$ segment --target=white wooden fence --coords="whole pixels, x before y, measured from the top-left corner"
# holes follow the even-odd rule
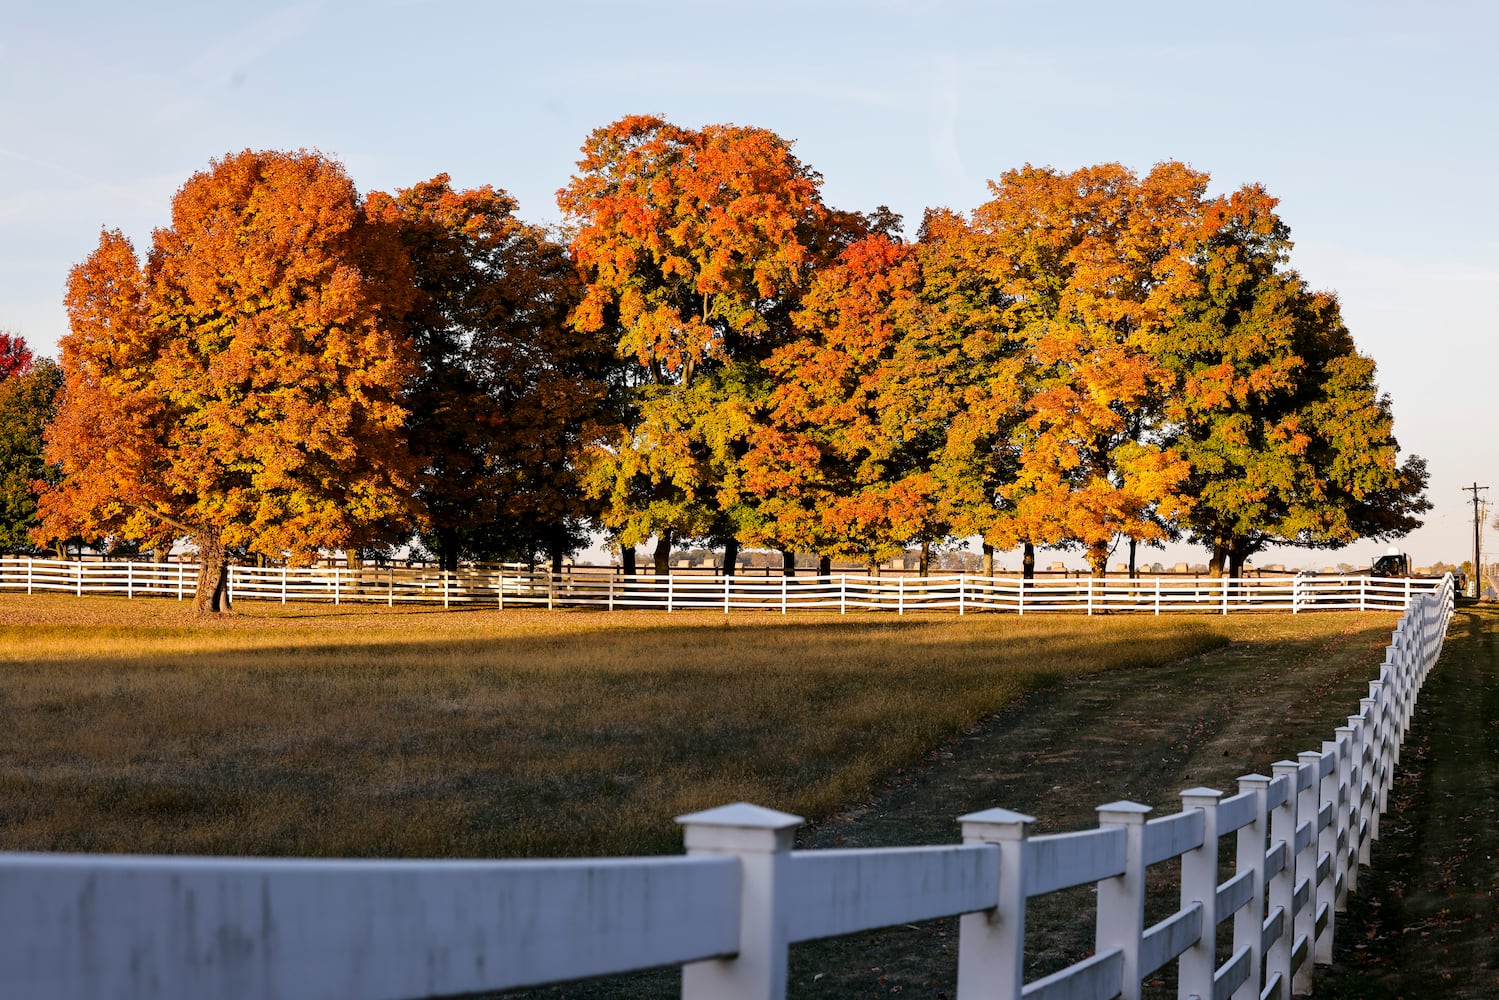
[[[1329,962],[1338,916],[1370,855],[1417,693],[1441,650],[1453,596],[1448,580],[1436,595],[1417,595],[1394,632],[1384,663],[1355,714],[1317,749],[1240,779],[1236,795],[1199,787],[1181,793],[1182,811],[1151,820],[1148,806],[1122,801],[1098,807],[1098,829],[1030,837],[1032,818],[997,808],[961,817],[962,845],[856,850],[791,850],[797,817],[742,803],[682,817],[687,856],[565,861],[321,861],[15,854],[0,855],[0,994],[61,1000],[104,998],[400,998],[489,991],[681,963],[685,1000],[760,1000],[785,997],[791,943],[961,914],[957,993],[962,1000],[1098,1000],[1139,997],[1142,979],[1175,962],[1182,996],[1238,1000],[1310,993],[1315,965]],[[1073,886],[1096,886],[1094,955],[1041,980],[1023,982],[1026,900]],[[1180,858],[1179,898],[1172,915],[1146,927],[1146,869]],[[1232,947],[1218,949],[1216,930],[1230,922]]]
[[[607,567],[581,567],[558,574],[517,565],[451,572],[391,567],[230,568],[229,590],[234,600],[418,603],[460,606],[689,610],[790,612],[795,611],[928,611],[1041,613],[1046,612],[1197,612],[1337,610],[1402,610],[1416,594],[1436,592],[1441,580],[1382,579],[1361,575],[1229,579],[1161,576],[1132,580],[1125,578],[1022,578],[963,575],[920,578],[837,575],[817,577],[681,576],[624,575]],[[186,598],[193,594],[198,566],[188,563],[77,562],[0,557],[0,590]]]

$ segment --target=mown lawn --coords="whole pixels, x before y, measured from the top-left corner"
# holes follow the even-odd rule
[[[1181,666],[1214,650],[1239,659],[1297,644],[1332,645],[1339,636],[1389,634],[1391,615],[1106,616],[816,616],[398,610],[243,604],[234,619],[200,624],[176,601],[0,595],[0,849],[330,856],[533,856],[672,852],[681,848],[674,815],[743,799],[825,821],[1026,695],[1062,681],[1129,670],[1133,685],[1202,686]],[[1089,773],[1087,761],[1073,761],[1058,774]],[[1133,720],[1163,732],[1173,721]]]

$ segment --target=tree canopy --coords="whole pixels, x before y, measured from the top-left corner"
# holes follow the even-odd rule
[[[225,609],[224,557],[228,546],[279,559],[306,560],[323,548],[348,548],[388,535],[409,518],[411,465],[405,439],[402,394],[413,367],[412,351],[395,320],[408,305],[410,283],[403,258],[386,230],[369,224],[355,187],[339,165],[316,153],[243,152],[217,161],[183,185],[172,202],[172,226],[157,230],[143,268],[123,235],[105,231],[95,252],[70,275],[67,303],[72,331],[60,342],[66,381],[59,412],[48,431],[47,458],[62,467],[62,482],[41,492],[42,535],[119,534],[139,538],[186,535],[196,547],[203,565],[195,601],[200,611]]]
[[[971,213],[932,208],[909,241],[893,212],[839,212],[822,202],[822,178],[769,129],[724,124],[693,128],[635,115],[593,131],[559,200],[565,237],[523,221],[514,198],[492,184],[461,190],[446,176],[362,198],[341,165],[315,152],[241,152],[188,179],[143,261],[122,233],[107,230],[69,278],[60,374],[0,333],[0,460],[37,488],[32,542],[79,537],[161,547],[186,537],[204,559],[197,606],[224,608],[224,561],[234,555],[299,562],[323,550],[418,545],[452,570],[461,560],[563,558],[601,529],[627,552],[653,538],[660,573],[674,542],[696,539],[725,547],[728,572],[740,544],[878,563],[912,545],[927,549],[977,535],[986,548],[1079,547],[1099,573],[1115,547],[1186,538],[1209,549],[1214,571],[1235,573],[1268,544],[1331,546],[1407,533],[1426,509],[1424,461],[1401,453],[1372,360],[1359,353],[1333,294],[1314,290],[1289,266],[1291,237],[1272,197],[1256,184],[1214,197],[1205,173],[1168,161],[1141,175],[1118,164],[1004,171]],[[9,546],[33,509],[1,497]],[[25,449],[45,421],[45,455]]]
[[[36,521],[36,500],[32,484],[56,479],[55,473],[42,459],[44,429],[54,416],[56,399],[62,384],[62,370],[50,359],[34,359],[21,338],[0,331],[0,552],[29,554],[38,551],[28,536]]]

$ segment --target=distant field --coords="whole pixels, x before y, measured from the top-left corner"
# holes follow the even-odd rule
[[[818,819],[831,816],[940,745],[1048,682],[1111,670],[1156,668],[1232,644],[1245,657],[1292,642],[1391,626],[1392,615],[1083,616],[802,616],[354,609],[317,605],[250,605],[228,622],[196,623],[178,601],[0,595],[0,849],[349,856],[527,856],[671,852],[680,849],[674,815],[743,799]]]

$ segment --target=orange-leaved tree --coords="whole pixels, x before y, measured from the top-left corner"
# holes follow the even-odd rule
[[[247,151],[225,157],[188,180],[172,200],[172,226],[157,230],[143,268],[123,235],[105,231],[95,252],[70,274],[67,297],[71,331],[61,342],[65,383],[59,412],[48,431],[47,458],[61,466],[63,481],[42,491],[40,536],[115,535],[157,541],[173,535],[190,539],[202,560],[194,606],[201,612],[228,610],[226,557],[231,549],[303,562],[321,550],[356,547],[403,532],[413,512],[401,393],[413,369],[412,349],[397,325],[411,294],[405,259],[387,229],[368,222],[360,197],[341,165],[319,154]]]
[[[742,516],[735,465],[745,450],[745,424],[762,380],[756,370],[760,360],[789,335],[789,317],[817,261],[831,255],[839,218],[819,200],[820,177],[794,157],[789,142],[765,129],[727,125],[688,130],[652,116],[631,116],[594,131],[585,143],[577,174],[557,197],[574,230],[571,250],[587,287],[572,322],[583,332],[611,331],[621,357],[632,363],[633,406],[615,434],[587,452],[586,483],[602,504],[601,521],[625,547],[656,537],[657,570],[664,573],[672,539],[689,535],[735,541]]]
[[[1007,547],[1026,541],[1081,544],[1095,574],[1104,572],[1109,551],[1119,536],[1148,543],[1166,537],[1168,523],[1190,508],[1184,487],[1189,467],[1179,454],[1160,442],[1159,414],[1173,380],[1157,356],[1159,337],[1173,323],[1181,300],[1195,291],[1197,276],[1192,260],[1206,177],[1177,163],[1163,163],[1142,178],[1114,163],[1065,173],[1030,167],[1008,172],[991,187],[992,199],[974,212],[974,224],[983,236],[984,267],[999,280],[1006,300],[1003,321],[1026,348],[1033,368],[1026,387],[1025,420],[1016,433],[1018,464],[1014,481],[999,489],[1002,515],[989,537]]]
[[[836,263],[819,270],[794,317],[799,337],[775,349],[764,365],[771,377],[766,419],[756,430],[745,464],[747,488],[757,495],[765,531],[802,549],[863,561],[873,568],[914,542],[926,546],[949,533],[940,516],[938,485],[932,471],[933,457],[945,434],[951,396],[943,380],[947,359],[924,355],[912,333],[921,316],[921,272],[913,247],[875,233],[847,247]]]

